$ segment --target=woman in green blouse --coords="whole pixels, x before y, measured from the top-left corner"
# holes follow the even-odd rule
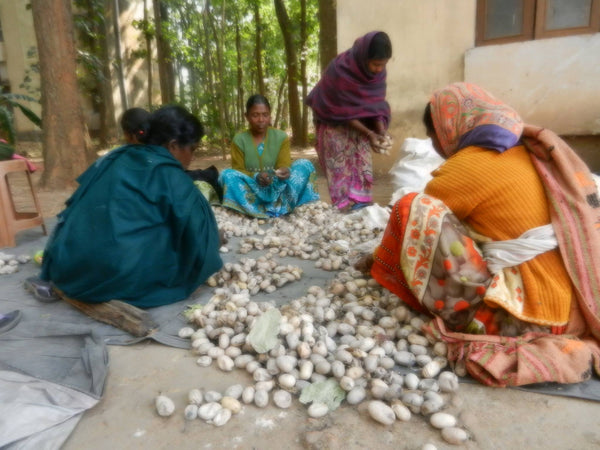
[[[234,136],[231,149],[232,168],[223,170],[219,179],[223,189],[223,200],[222,205],[247,215],[262,218],[275,217],[291,213],[296,206],[320,199],[315,186],[316,175],[314,167],[310,161],[302,159],[291,162],[290,142],[286,133],[270,126],[271,119],[269,102],[264,96],[257,94],[250,97],[246,104],[246,118],[249,124],[249,129]]]

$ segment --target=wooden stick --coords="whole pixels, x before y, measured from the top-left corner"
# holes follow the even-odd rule
[[[129,304],[118,300],[111,300],[107,302],[99,303],[86,303],[70,298],[54,286],[53,289],[60,298],[93,319],[113,326],[127,332],[136,337],[143,337],[148,336],[158,328],[158,324],[155,323],[147,312]]]

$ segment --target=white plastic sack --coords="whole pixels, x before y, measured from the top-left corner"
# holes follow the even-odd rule
[[[435,150],[430,139],[407,138],[402,145],[401,151],[404,156],[396,162],[389,172],[393,178],[393,186],[394,188],[390,203],[392,205],[403,196],[411,192],[422,192],[429,180],[431,180],[431,172],[437,168],[444,160]]]
[[[382,207],[375,203],[366,207],[365,207],[348,214],[348,217],[355,221],[361,220],[370,228],[381,228],[385,229],[390,215],[390,209],[386,207]],[[341,222],[345,230],[345,225],[343,221]]]
[[[363,221],[367,227],[374,229],[377,228],[384,230],[387,226],[391,210],[387,207],[382,207],[376,203],[367,207],[362,208],[348,215],[348,217],[355,221]],[[372,254],[374,250],[380,243],[383,235],[381,233],[378,237],[349,248],[348,255],[349,260],[352,266],[363,254]],[[339,222],[345,227],[346,226],[344,220]]]

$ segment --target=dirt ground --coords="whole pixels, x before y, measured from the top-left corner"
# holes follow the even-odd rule
[[[420,449],[429,442],[439,449],[453,448],[420,416],[415,416],[408,422],[398,422],[388,427],[376,423],[369,418],[364,406],[353,407],[346,404],[322,419],[309,419],[304,406],[295,399],[290,409],[282,410],[271,405],[263,409],[247,405],[221,429],[198,420],[186,422],[183,417],[187,394],[192,387],[223,391],[229,385],[251,383],[251,377],[243,371],[235,371],[225,374],[215,367],[201,368],[196,365],[196,357],[187,350],[173,348],[154,343],[142,343],[131,346],[109,346],[110,363],[104,396],[97,405],[86,413],[63,447],[67,450],[85,449],[230,449]],[[495,389],[473,384],[461,384],[459,391],[450,400],[448,409],[458,417],[460,426],[468,431],[470,438],[460,449],[585,449],[600,448],[600,419],[597,402],[546,395],[512,389]],[[37,191],[44,216],[49,217],[60,211],[71,191]],[[385,206],[391,195],[391,178],[384,168],[375,171],[375,202]],[[168,395],[175,401],[176,413],[168,418],[161,418],[156,414],[152,399],[160,392]],[[221,169],[230,164],[219,155],[197,157],[193,168],[214,165]],[[325,178],[319,173],[319,191],[325,201],[329,200]],[[295,153],[294,157],[307,157],[317,164],[314,149]],[[27,205],[27,190],[20,186],[19,205]],[[37,171],[33,180],[40,179]]]
[[[375,180],[373,190],[374,202],[382,206],[387,205],[390,200],[393,187],[389,170],[401,155],[399,149],[394,154],[387,156],[374,155],[373,167]],[[593,172],[600,173],[600,136],[574,136],[564,138],[588,165]],[[39,179],[42,171],[37,171],[32,176],[44,217],[50,217],[55,215],[63,209],[65,200],[72,194],[72,190],[54,191],[43,190],[39,188]],[[224,159],[221,152],[217,150],[208,151],[204,150],[198,152],[191,165],[190,169],[205,168],[213,164],[220,170],[231,166],[229,155]],[[317,170],[319,192],[323,201],[330,201],[326,180],[318,163],[318,158],[313,148],[293,151],[293,158],[306,158],[311,160]],[[34,162],[42,168],[41,144],[32,142],[24,142],[17,145],[17,150],[20,154],[31,155]],[[25,182],[23,177],[19,178],[19,174],[15,174],[18,204],[25,210],[30,210],[32,202],[27,189],[21,189]]]
[[[35,144],[28,144],[24,150],[36,156],[31,159],[40,169],[31,175],[32,179],[41,208],[43,217],[53,217],[62,210],[65,202],[73,192],[73,189],[59,190],[45,190],[39,187],[39,182],[43,168],[42,158],[38,156],[40,151]],[[26,179],[24,174],[15,173],[9,175],[9,181],[15,193],[17,211],[28,211],[32,210],[33,201],[26,185]],[[376,182],[373,190],[374,202],[384,206],[389,202],[392,190],[391,183],[391,176],[386,172],[390,168],[382,169],[375,167]],[[205,152],[198,151],[189,169],[205,168],[214,165],[220,171],[231,166],[228,154],[225,160],[219,151]],[[318,163],[316,152],[312,149],[292,151],[292,159],[305,158],[312,161],[318,173],[318,189],[321,197],[325,202],[330,202],[326,180]]]
[[[455,447],[444,442],[439,431],[432,428],[422,416],[413,416],[409,422],[396,421],[391,427],[380,425],[369,418],[364,403],[357,407],[344,404],[324,418],[310,419],[305,408],[296,398],[288,410],[280,410],[271,404],[264,410],[248,404],[223,427],[215,427],[197,419],[187,423],[182,416],[189,390],[199,388],[222,391],[234,384],[250,385],[254,380],[244,371],[237,370],[225,374],[215,367],[199,368],[189,351],[149,343],[125,347],[109,346],[110,367],[104,396],[97,406],[86,412],[64,446],[63,450],[94,449],[313,449],[344,450],[372,449],[419,450],[428,442],[441,450]],[[459,391],[450,401],[448,411],[457,414],[461,426],[470,433],[470,441],[457,448],[494,450],[517,449],[567,449],[578,450],[600,448],[600,420],[597,402],[551,396],[511,389],[497,389],[471,384],[461,384]],[[159,391],[168,395],[177,407],[172,417],[162,418],[155,413],[153,400]]]

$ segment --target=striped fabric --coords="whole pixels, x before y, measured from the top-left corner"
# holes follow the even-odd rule
[[[596,185],[587,166],[567,144],[554,133],[548,130],[542,130],[525,134],[525,142],[532,153],[532,160],[544,184],[549,202],[553,227],[554,226],[563,260],[575,288],[579,305],[593,335],[600,340],[600,202]]]
[[[440,318],[437,318],[424,327],[427,333],[446,342],[448,346],[448,360],[464,364],[469,374],[478,381],[486,385],[496,387],[519,386],[543,382],[576,383],[588,380],[591,376],[591,365],[594,355],[597,361],[597,348],[573,336],[542,333],[527,333],[518,337],[510,337],[457,333],[448,331]]]

